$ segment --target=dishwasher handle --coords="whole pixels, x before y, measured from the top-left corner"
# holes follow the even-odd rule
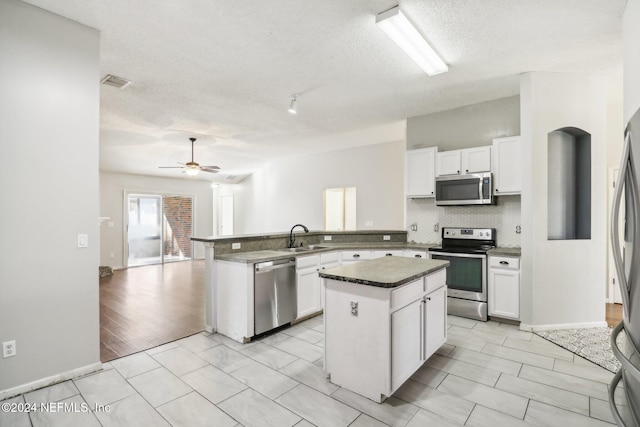
[[[291,259],[283,261],[272,261],[260,263],[255,265],[255,273],[263,272],[267,272],[279,269],[286,268],[290,268],[291,266],[295,266],[295,259]]]

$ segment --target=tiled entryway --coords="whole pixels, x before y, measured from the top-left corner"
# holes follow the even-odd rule
[[[243,345],[219,335],[202,333],[104,364],[103,371],[19,396],[4,402],[63,402],[80,406],[110,405],[110,411],[66,412],[0,413],[0,426],[191,426],[380,426],[518,426],[533,425],[556,426],[609,426],[612,421],[607,400],[607,386],[613,374],[539,337],[510,325],[493,322],[486,323],[449,316],[448,342],[390,398],[379,404],[327,382],[322,369],[323,345],[323,319],[319,316],[255,342]]]

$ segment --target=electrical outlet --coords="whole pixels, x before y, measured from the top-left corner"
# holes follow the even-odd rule
[[[328,235],[325,235],[324,237],[324,241],[330,241],[332,240],[332,236]]]
[[[16,342],[17,341],[14,340],[10,341],[4,342],[2,343],[3,353],[3,358],[6,358],[16,356]]]
[[[241,243],[232,243],[232,249],[240,249],[241,247]]]
[[[437,224],[434,224],[433,230],[434,232],[438,232],[439,230],[439,223],[435,223]]]
[[[417,223],[413,223],[412,225],[411,223],[410,230],[413,231],[418,231],[418,225]]]
[[[112,252],[109,253],[109,258],[112,259],[116,258],[115,257],[115,254]]]
[[[383,235],[383,239],[384,241],[388,241],[391,240],[390,235]]]
[[[352,301],[350,302],[351,308],[351,313],[352,315],[357,317],[358,315],[358,302]]]

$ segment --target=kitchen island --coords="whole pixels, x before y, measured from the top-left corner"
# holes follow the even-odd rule
[[[449,261],[395,257],[384,257],[322,271],[319,275],[325,279],[325,369],[332,383],[348,389],[377,402],[381,402],[391,395],[446,341],[446,269]]]

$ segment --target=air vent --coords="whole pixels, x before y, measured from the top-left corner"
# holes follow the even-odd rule
[[[131,84],[132,82],[129,80],[116,76],[108,74],[101,80],[101,83],[107,85],[122,89]]]

